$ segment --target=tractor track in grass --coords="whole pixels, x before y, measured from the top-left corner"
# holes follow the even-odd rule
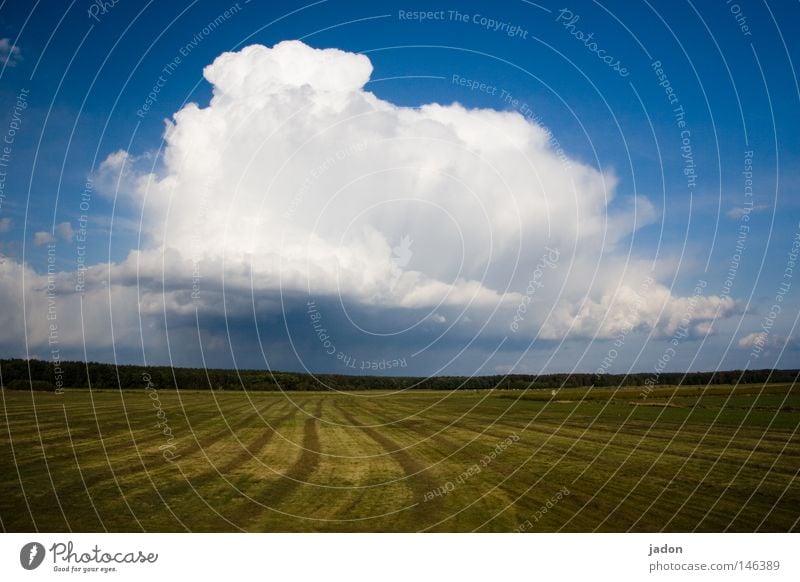
[[[251,404],[247,407],[252,411],[238,419],[233,423],[227,423],[225,427],[211,434],[208,439],[202,439],[198,437],[203,433],[193,428],[192,433],[195,438],[188,445],[186,455],[191,454],[197,451],[203,452],[227,436],[233,436],[236,430],[246,428],[251,422],[256,421],[260,422],[264,415],[274,409],[281,401],[270,402],[262,409],[255,409]]]
[[[199,456],[207,467],[207,471],[194,475],[189,475],[182,471],[177,480],[173,479],[170,484],[163,486],[156,478],[155,485],[166,502],[177,497],[198,501],[198,497],[202,499],[202,488],[216,480],[222,480],[220,475],[231,471],[241,464],[252,458],[266,446],[275,433],[274,429],[268,428],[234,457],[221,465],[215,466],[213,460],[207,458],[205,451],[226,438],[231,438],[240,429],[247,427],[278,405],[282,401],[272,399],[259,411],[250,403],[222,413],[226,417],[235,419],[207,436],[206,429],[219,423],[219,416],[191,426],[190,440],[184,437],[179,450],[181,457],[175,464],[185,464],[190,454],[196,461]],[[127,499],[136,507],[138,500],[153,497],[153,486],[145,478],[147,470],[138,459],[114,470],[120,481]],[[112,480],[106,465],[90,468],[81,465],[87,489],[81,488],[81,493],[87,492],[91,495],[92,488]],[[155,437],[135,442],[143,458],[149,451],[145,451],[141,444],[157,444],[164,439],[158,432]],[[127,439],[113,447],[118,450],[135,450],[130,435],[126,434]],[[145,490],[131,484],[126,478],[132,476],[144,480]],[[291,412],[270,423],[276,425],[295,414],[296,410],[293,406]],[[118,456],[108,454],[113,465],[121,462]],[[178,505],[169,504],[177,510]],[[249,413],[241,414],[249,409]],[[186,520],[191,521],[190,515]]]
[[[112,454],[123,450],[133,453],[138,450],[138,454],[133,461],[119,468],[114,468],[114,472],[122,487],[126,490],[124,478],[134,475],[142,477],[147,473],[147,466],[143,464],[146,457],[150,453],[149,446],[163,441],[165,437],[160,433],[154,430],[155,436],[143,440],[118,442],[112,447],[107,447],[108,457],[103,464],[96,466],[80,465],[87,491],[91,496],[91,488],[113,480],[109,467],[109,461],[113,465],[122,463],[119,457]],[[258,418],[258,411],[252,409],[252,405],[237,407],[236,413],[249,409],[253,412],[245,414],[232,423],[228,423],[225,427],[215,432],[207,439],[201,439],[200,424],[191,427],[190,435],[194,435],[194,439],[188,443],[184,440],[183,449],[179,452],[184,457],[209,447],[229,436],[236,430],[245,426],[254,419]],[[74,462],[69,470],[74,472],[77,478],[77,466]],[[268,406],[259,413],[263,414],[276,403],[270,402]],[[201,425],[212,424],[216,419],[210,419]],[[136,494],[132,493],[129,499],[136,499]],[[229,411],[225,416],[231,416],[234,411]],[[148,449],[143,448],[143,444],[148,444]],[[148,495],[153,493],[148,490]],[[130,437],[129,432],[125,435]]]
[[[257,456],[269,443],[278,431],[274,427],[293,417],[296,413],[296,409],[287,413],[270,423],[271,426],[265,428],[263,433],[245,447],[237,454],[227,462],[218,468],[220,473],[227,474],[251,460],[258,460]]]
[[[95,453],[104,455],[103,450],[113,460],[118,451],[134,451],[138,448],[141,454],[146,452],[150,445],[163,442],[164,436],[159,430],[148,430],[146,435],[142,436],[143,429],[138,429],[133,433],[128,430],[126,426],[120,426],[121,430],[114,430],[106,425],[102,439],[104,447],[98,444],[101,438],[95,426],[78,434],[73,433],[73,447],[68,448],[56,446],[64,443],[63,436],[45,441],[48,459],[58,460],[62,458],[73,460],[76,452],[79,456],[88,454],[92,451],[85,446],[86,442],[94,441],[93,446],[97,447]],[[219,417],[207,419],[192,426],[189,433],[202,434],[205,427],[217,425]],[[216,440],[208,442],[210,445],[231,432],[226,427],[215,432]],[[233,411],[228,411],[228,415],[236,415],[252,406],[248,404],[236,407]],[[84,424],[84,418],[72,415],[70,424]],[[180,416],[181,422],[174,425],[184,429],[189,427],[185,417]],[[94,470],[89,465],[81,465],[81,469]],[[66,430],[63,421],[60,426],[61,431]],[[95,418],[90,415],[88,419],[93,422]],[[42,447],[37,444],[36,448],[41,452]],[[24,467],[25,462],[20,462],[20,468]],[[38,458],[32,462],[39,463]],[[149,408],[146,413],[151,414]],[[133,411],[127,412],[131,416]],[[16,439],[16,444],[21,441]]]
[[[217,515],[221,521],[231,525],[235,524],[210,505],[203,495],[203,488],[217,481],[227,482],[229,486],[235,489],[235,485],[231,484],[223,474],[251,459],[260,452],[276,432],[273,427],[265,427],[265,432],[243,448],[231,459],[219,466],[207,457],[205,450],[254,421],[262,422],[261,418],[278,405],[281,401],[270,401],[262,409],[253,409],[252,403],[243,408],[253,411],[239,418],[234,422],[229,422],[224,429],[215,432],[207,439],[202,439],[200,430],[192,429],[196,439],[189,451],[181,450],[181,458],[175,463],[180,471],[179,479],[174,479],[167,486],[158,486],[158,494],[168,503],[171,510],[179,514],[182,522],[190,529],[192,519],[197,509],[187,510],[183,505],[201,503],[212,513]],[[192,453],[201,455],[207,469],[203,472],[191,475],[182,470],[181,465],[187,463],[186,457]],[[152,495],[150,488],[144,492],[134,492],[128,497],[135,507],[138,500]],[[294,410],[269,424],[276,425],[294,414]]]
[[[308,480],[318,467],[320,459],[320,443],[316,420],[322,416],[323,401],[319,399],[314,415],[309,414],[304,423],[303,430],[302,451],[299,457],[292,466],[287,469],[283,475],[279,476],[277,481],[266,485],[265,500],[256,499],[252,497],[246,497],[244,505],[231,516],[231,522],[246,531],[261,531],[254,524],[263,514],[275,510],[281,511],[278,506],[288,497],[303,486],[309,485]],[[297,408],[289,414],[295,414]]]
[[[180,466],[187,463],[186,458],[190,455],[200,455],[206,466],[206,470],[192,474],[180,470],[185,479],[181,483],[193,487],[195,483],[204,484],[219,478],[221,472],[229,472],[246,461],[255,457],[263,448],[276,432],[274,426],[293,415],[294,410],[270,422],[270,426],[264,426],[264,432],[249,444],[242,443],[238,436],[235,437],[242,447],[233,456],[224,462],[216,463],[208,456],[207,449],[228,437],[233,437],[238,430],[245,428],[249,428],[254,421],[261,423],[264,415],[276,408],[279,402],[269,402],[265,408],[258,410],[254,410],[249,414],[244,415],[233,423],[229,423],[224,429],[215,432],[207,439],[198,439],[198,431],[193,431],[196,438],[189,448],[181,451],[181,460],[175,462]],[[194,463],[191,459],[188,464]]]
[[[428,512],[424,504],[425,493],[434,489],[434,484],[427,467],[412,457],[401,445],[372,427],[364,426],[355,419],[350,412],[339,407],[338,403],[334,402],[333,406],[346,420],[351,426],[360,430],[381,446],[386,452],[388,456],[395,460],[400,466],[404,473],[402,481],[410,489],[412,496],[412,503],[409,507],[413,513],[415,522],[421,524],[425,522]]]
[[[557,439],[564,439],[581,444],[608,446],[611,452],[627,451],[627,442],[612,442],[621,438],[607,427],[590,427],[584,435],[585,428],[545,422],[539,422],[524,428],[523,434],[536,434],[548,437],[551,441],[550,445],[555,447],[558,443]],[[668,450],[673,444],[675,436],[672,432],[661,433],[651,434],[651,439],[664,444],[663,448],[649,442],[645,444],[639,443],[637,450],[645,454],[660,454],[668,458],[686,458],[680,450]],[[503,438],[509,435],[499,435],[490,430],[480,431],[471,427],[455,423],[453,428],[496,438]],[[718,456],[712,452],[695,452],[691,455],[693,460],[710,462],[718,460]],[[732,452],[751,453],[753,448],[743,446],[733,446],[728,448]],[[750,461],[749,466],[756,468],[767,469],[762,460]],[[735,465],[739,462],[734,456],[729,455],[723,461]],[[786,475],[791,474],[780,468],[772,467],[771,472]],[[419,417],[428,421],[432,424],[441,423],[440,419],[429,417]],[[770,451],[758,451],[756,455],[763,455],[770,459]],[[577,457],[588,458],[574,449],[570,452]],[[524,424],[518,428],[522,431]],[[626,439],[629,434],[625,433]]]
[[[300,457],[284,474],[284,478],[289,480],[289,487],[282,489],[274,494],[270,498],[271,503],[277,504],[299,487],[303,486],[318,467],[320,458],[320,442],[317,427],[317,418],[321,418],[323,402],[319,400],[314,416],[309,415],[304,424],[302,450]]]
[[[217,515],[222,522],[239,529],[237,522],[226,517],[224,507],[213,507],[204,496],[210,494],[205,488],[215,482],[227,483],[227,491],[231,491],[238,497],[244,494],[230,479],[231,475],[237,468],[245,465],[248,461],[258,460],[258,456],[271,441],[278,432],[278,426],[296,414],[296,409],[292,408],[289,412],[280,417],[269,422],[269,426],[265,426],[263,432],[249,443],[243,444],[238,453],[221,465],[215,465],[211,460],[206,461],[211,464],[209,470],[199,475],[191,476],[182,471],[183,480],[175,486],[181,491],[182,501],[198,499],[213,513]],[[176,487],[171,487],[163,492],[172,492]],[[180,507],[176,505],[173,510],[181,511]]]
[[[565,435],[564,425],[538,425],[536,429],[530,426],[523,432],[537,433],[557,440],[550,443],[550,447],[558,447],[558,441],[564,439],[572,444],[576,439],[575,430],[568,430]],[[501,438],[507,434],[499,435],[493,431],[485,430],[481,431],[475,428],[456,423],[452,428],[489,437]],[[589,461],[597,461],[595,457],[572,448],[570,455],[570,460],[582,459]],[[587,443],[606,444],[602,438],[588,438],[584,435],[580,440]],[[624,443],[615,443],[610,446],[609,452],[618,452],[624,449]],[[641,452],[645,453],[662,452],[658,447],[640,447]],[[432,425],[443,423],[442,419],[428,417],[421,417]],[[695,455],[700,460],[717,459],[714,455]],[[669,451],[668,455],[680,457],[681,453],[677,451]],[[736,459],[725,459],[732,464],[736,465]],[[570,487],[577,492],[578,484],[574,484]],[[665,437],[661,439],[669,445],[670,439]],[[750,451],[745,446],[742,450]]]

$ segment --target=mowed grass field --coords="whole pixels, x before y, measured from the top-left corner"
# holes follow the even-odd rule
[[[800,514],[800,389],[789,385],[659,388],[643,399],[640,389],[438,393],[257,393],[159,390],[156,396],[143,390],[107,391],[66,391],[63,395],[3,390],[0,420],[0,521],[3,531],[487,531],[797,531]]]

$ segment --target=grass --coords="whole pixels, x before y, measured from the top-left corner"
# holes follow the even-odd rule
[[[350,531],[797,531],[800,514],[800,436],[800,388],[776,384],[676,388],[570,389],[538,391],[363,393],[254,393],[158,390],[162,419],[146,391],[66,391],[63,395],[3,390],[0,435],[0,523],[4,531]],[[178,456],[171,462],[164,458],[164,449]],[[174,438],[162,432],[166,424]]]

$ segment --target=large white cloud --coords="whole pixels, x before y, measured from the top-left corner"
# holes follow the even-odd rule
[[[258,45],[220,56],[204,73],[214,88],[214,97],[206,109],[190,104],[177,113],[167,129],[163,173],[148,180],[124,170],[120,183],[145,204],[146,224],[152,244],[207,258],[224,257],[229,266],[244,262],[252,269],[256,288],[304,289],[402,305],[436,304],[440,301],[499,302],[510,283],[513,292],[525,276],[519,269],[547,243],[570,247],[587,241],[613,243],[631,232],[630,215],[612,218],[613,228],[604,228],[615,179],[578,163],[566,165],[549,149],[547,132],[515,113],[432,104],[417,108],[397,107],[362,89],[372,69],[366,57],[333,50],[316,50],[297,42],[284,42],[271,49]],[[393,275],[393,248],[404,237],[412,238],[414,256],[398,282]],[[103,175],[121,170],[128,154],[116,152],[102,165],[100,182],[116,183],[116,173],[103,181]],[[640,199],[640,212],[652,218],[652,207]]]
[[[436,321],[458,322],[459,311],[472,311],[460,320],[477,328],[490,319],[489,332],[508,333],[508,324],[521,303],[530,304],[518,330],[527,337],[613,337],[621,328],[669,334],[685,315],[687,298],[674,296],[663,284],[653,283],[640,301],[635,290],[651,273],[648,262],[629,260],[629,235],[657,219],[657,209],[644,197],[615,200],[616,177],[552,151],[549,131],[512,112],[433,103],[416,108],[396,106],[365,89],[373,69],[368,57],[333,49],[317,50],[294,40],[270,48],[256,45],[219,56],[203,73],[214,89],[209,106],[187,105],[168,120],[162,157],[118,151],[106,158],[94,179],[98,189],[143,213],[144,244],[119,265],[98,265],[87,274],[88,287],[100,289],[110,274],[112,290],[144,285],[143,300],[131,307],[155,314],[161,310],[184,313],[221,310],[211,297],[221,291],[264,299],[259,305],[279,310],[278,293],[340,296],[348,303],[434,314]],[[694,299],[689,324],[693,326],[734,312],[736,302],[711,295]],[[545,269],[542,287],[533,296],[525,290],[546,247],[559,250],[558,266]],[[189,292],[193,283],[202,290],[200,301]]]

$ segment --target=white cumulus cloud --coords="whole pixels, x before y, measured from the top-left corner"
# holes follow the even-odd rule
[[[482,322],[495,310],[494,322],[507,322],[522,300],[539,307],[528,312],[520,329],[547,337],[611,337],[620,329],[673,331],[685,315],[688,298],[676,296],[658,282],[649,287],[643,306],[631,309],[632,288],[650,273],[646,262],[629,260],[625,242],[638,229],[655,221],[659,212],[645,196],[618,198],[616,176],[570,159],[567,164],[551,149],[549,132],[514,112],[467,108],[457,103],[403,107],[379,98],[365,88],[373,69],[368,57],[334,49],[316,50],[296,40],[269,47],[257,45],[221,55],[203,73],[214,89],[210,105],[186,104],[167,124],[163,157],[153,171],[151,158],[118,150],[104,161],[96,177],[99,190],[124,197],[144,212],[145,247],[114,268],[115,277],[136,272],[138,283],[171,279],[173,309],[192,309],[186,289],[193,273],[202,272],[203,284],[212,288],[223,278],[226,289],[256,294],[299,293],[342,297],[357,304],[412,309],[481,311],[478,317],[447,316],[445,320]],[[711,295],[698,298],[687,321],[691,327],[735,312],[735,301]],[[531,272],[546,246],[562,252],[558,268],[546,270],[541,291],[531,298],[524,294]]]

